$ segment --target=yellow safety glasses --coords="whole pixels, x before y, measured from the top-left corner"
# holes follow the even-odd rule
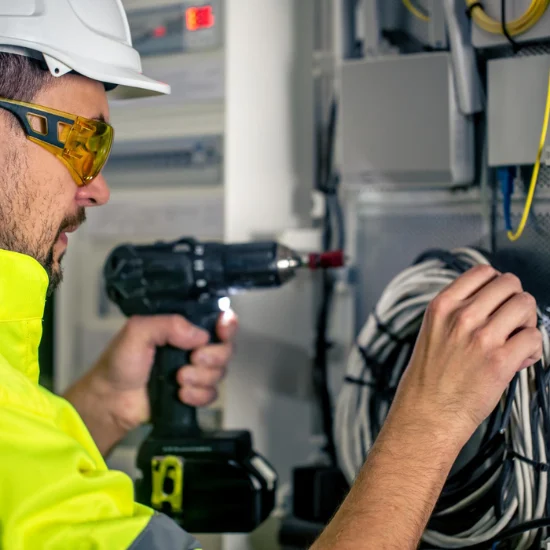
[[[114,138],[114,130],[112,126],[102,121],[77,116],[45,107],[17,101],[0,98],[0,108],[7,110],[16,116],[23,126],[29,140],[41,146],[56,156],[66,165],[77,185],[82,186],[88,184],[97,177],[105,165],[110,155]]]

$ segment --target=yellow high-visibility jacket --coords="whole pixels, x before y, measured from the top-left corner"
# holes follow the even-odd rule
[[[148,550],[190,550],[199,548],[197,541],[165,516],[134,502],[133,481],[123,473],[109,470],[85,425],[70,403],[39,386],[38,349],[42,333],[42,323],[48,279],[43,267],[29,256],[0,250],[0,550],[94,550],[117,549]]]

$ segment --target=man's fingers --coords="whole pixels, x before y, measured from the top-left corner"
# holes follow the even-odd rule
[[[542,358],[542,336],[540,332],[537,328],[525,328],[510,338],[500,351],[502,355],[502,364],[498,367],[506,370],[506,376],[510,380],[516,372],[533,364]]]
[[[189,387],[206,388],[211,388],[217,385],[225,375],[226,371],[225,367],[210,367],[202,365],[197,366],[186,366],[180,369],[177,374],[177,381],[185,388]]]
[[[537,318],[536,301],[529,293],[522,292],[513,296],[503,305],[491,315],[488,322],[483,330],[494,337],[494,341],[503,344],[517,330],[523,328],[536,328],[537,324]]]
[[[180,388],[178,395],[181,401],[191,406],[198,407],[203,407],[212,404],[217,398],[217,391],[212,388],[202,388],[191,387],[187,388]]]
[[[456,301],[463,301],[468,299],[482,288],[488,283],[498,277],[499,273],[492,267],[488,265],[480,265],[472,268],[452,282],[440,295],[445,295],[446,299],[452,299]]]
[[[191,356],[191,363],[194,365],[203,365],[209,367],[221,367],[226,365],[229,361],[231,357],[233,349],[232,344],[218,344],[206,346],[195,351]]]
[[[471,319],[474,324],[484,323],[488,317],[494,313],[505,303],[515,295],[523,291],[521,282],[515,275],[508,273],[497,276],[475,293],[467,302],[464,308],[465,312]]]
[[[231,310],[230,310],[223,313],[220,317],[217,326],[217,332],[219,339],[223,342],[230,342],[234,337],[238,328],[238,320],[236,314]]]
[[[145,342],[152,347],[159,347],[168,345],[185,350],[192,350],[207,344],[209,339],[208,333],[192,324],[183,317],[176,315],[161,315],[157,316],[143,317],[136,316],[129,320],[128,329],[132,339],[141,342]]]

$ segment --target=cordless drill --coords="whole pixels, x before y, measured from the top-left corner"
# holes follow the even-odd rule
[[[247,431],[227,431],[205,432],[199,427],[195,408],[182,403],[178,397],[177,371],[189,362],[190,352],[167,346],[157,350],[148,388],[151,407],[152,430],[138,451],[137,466],[143,476],[136,483],[136,499],[172,517],[184,528],[192,533],[251,532],[266,519],[274,508],[277,474],[265,459],[253,450],[251,433]],[[126,316],[143,315],[178,314],[210,333],[211,342],[217,342],[216,326],[221,312],[229,307],[229,295],[240,291],[278,287],[291,280],[300,268],[316,269],[343,266],[342,252],[301,255],[275,242],[255,242],[240,244],[202,243],[188,237],[177,241],[137,246],[128,244],[117,247],[108,257],[104,269],[107,294]]]

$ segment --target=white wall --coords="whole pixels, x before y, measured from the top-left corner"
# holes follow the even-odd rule
[[[233,242],[265,237],[276,238],[283,231],[307,223],[310,205],[309,197],[313,182],[313,84],[312,80],[313,0],[228,0],[226,35],[226,211],[226,240]],[[313,343],[313,299],[311,282],[307,275],[282,289],[244,295],[234,299],[234,306],[240,316],[241,326],[236,355],[227,379],[224,416],[226,428],[251,428],[254,438],[255,448],[270,460],[278,471],[283,484],[289,481],[291,467],[304,462],[312,450],[309,440],[313,411],[310,392],[311,354]],[[225,550],[246,550],[246,537],[227,536]]]

